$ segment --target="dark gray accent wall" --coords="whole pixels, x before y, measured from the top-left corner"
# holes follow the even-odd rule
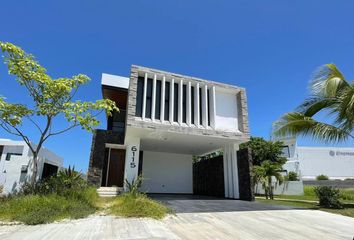
[[[239,179],[239,189],[240,199],[242,200],[253,201],[255,200],[254,195],[254,189],[253,180],[251,175],[252,171],[252,161],[251,150],[247,148],[246,149],[242,149],[238,151],[237,152],[238,175]]]
[[[212,158],[193,163],[193,194],[212,196],[221,197],[225,197],[224,181],[223,156],[219,156]],[[241,150],[237,151],[238,171],[239,181],[239,191],[241,200],[254,201],[254,189],[251,176],[252,164],[252,160],[250,150],[246,149]]]
[[[87,175],[87,179],[90,184],[100,187],[102,178],[102,172],[104,164],[105,150],[105,143],[120,144],[124,144],[124,135],[119,133],[108,130],[95,130],[93,134],[92,141],[91,149],[89,166]]]
[[[193,192],[194,194],[211,196],[224,197],[224,184],[223,161],[223,156],[218,156],[213,158],[202,160],[198,162],[193,163]]]

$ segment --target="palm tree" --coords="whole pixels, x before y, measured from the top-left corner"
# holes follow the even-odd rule
[[[354,81],[350,83],[344,77],[337,67],[333,64],[327,64],[322,66],[316,71],[310,84],[311,96],[307,99],[293,112],[284,114],[274,125],[274,135],[277,137],[300,135],[307,135],[311,136],[316,140],[320,140],[326,142],[338,142],[350,139],[354,140],[353,130],[354,120]],[[325,122],[321,122],[314,119],[315,115],[321,112],[327,112],[331,121]]]
[[[260,166],[254,166],[253,170],[253,174],[254,182],[258,184],[261,184],[265,192],[266,199],[271,198],[269,199],[273,199],[274,194],[274,189],[279,182],[279,185],[283,183],[283,177],[281,174],[282,169],[282,165],[277,163],[272,162],[267,160],[267,161],[262,162]],[[276,180],[275,184],[271,183],[273,178]]]

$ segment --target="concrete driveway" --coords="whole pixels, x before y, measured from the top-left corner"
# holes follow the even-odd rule
[[[48,240],[53,239],[162,239],[240,239],[244,240],[251,239],[317,239],[353,239],[354,233],[354,218],[345,217],[320,211],[296,209],[285,207],[276,207],[262,204],[231,200],[207,198],[180,196],[164,196],[154,195],[157,199],[164,202],[174,209],[176,214],[159,221],[148,219],[126,219],[109,216],[92,216],[88,218],[44,225],[30,226],[17,225],[13,226],[0,226],[0,239],[4,240],[9,239],[44,239]]]

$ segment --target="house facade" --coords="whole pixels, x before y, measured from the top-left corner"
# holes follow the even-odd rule
[[[19,190],[20,186],[24,183],[30,181],[33,173],[33,169],[32,154],[27,144],[23,141],[15,141],[7,139],[0,139],[0,184],[3,188],[3,193],[7,194]],[[43,147],[38,154],[39,161],[38,168],[38,180],[51,176],[56,173],[59,169],[63,167],[63,159],[51,151]]]
[[[99,187],[116,187],[123,188],[125,181],[132,182],[139,174],[143,175],[142,191],[152,193],[164,193],[193,194],[193,157],[207,154],[219,150],[223,150],[223,168],[225,197],[239,199],[240,195],[240,185],[237,155],[238,146],[249,139],[249,131],[246,92],[244,88],[144,67],[132,65],[129,78],[106,74],[102,74],[102,96],[116,102],[120,112],[114,112],[112,116],[107,118],[107,130],[95,130],[93,137],[88,174],[88,181]]]
[[[315,180],[318,175],[326,175],[332,180],[336,179],[341,180],[350,179],[354,179],[354,148],[348,147],[330,147],[332,146],[324,147],[302,146],[298,145],[295,138],[281,140],[284,142],[283,154],[288,160],[284,167],[288,171],[293,171],[298,173],[303,181],[311,180]]]

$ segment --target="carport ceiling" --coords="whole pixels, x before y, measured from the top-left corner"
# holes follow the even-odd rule
[[[183,134],[171,132],[162,132],[157,130],[149,129],[129,129],[129,134],[126,136],[135,136],[141,138],[141,150],[146,151],[168,152],[175,153],[197,155],[201,155],[215,151],[223,148],[226,143],[237,143],[233,140],[208,136],[203,136],[187,134]]]

